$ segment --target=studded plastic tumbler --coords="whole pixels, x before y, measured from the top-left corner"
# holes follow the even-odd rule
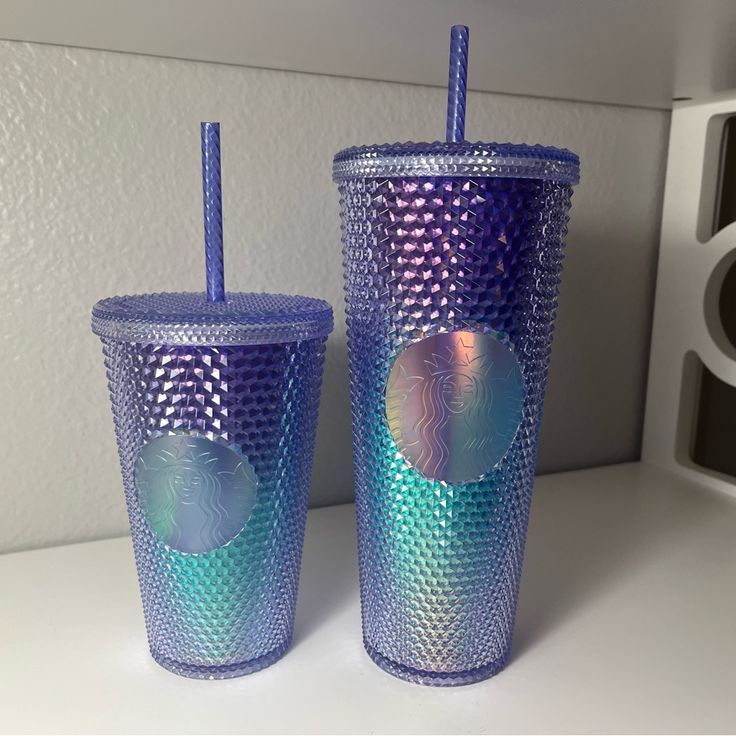
[[[333,172],[340,189],[346,291],[364,644],[370,656],[386,671],[408,680],[437,686],[471,683],[496,673],[506,662],[510,647],[534,475],[536,454],[572,185],[578,180],[578,157],[567,151],[537,146],[460,142],[381,145],[347,149],[335,156]]]
[[[259,670],[277,660],[288,648],[292,634],[326,337],[332,326],[332,309],[321,300],[265,294],[228,293],[218,301],[208,301],[205,294],[171,293],[109,298],[95,304],[92,330],[102,338],[124,486],[150,649],[156,662],[181,675],[208,679],[232,677]]]

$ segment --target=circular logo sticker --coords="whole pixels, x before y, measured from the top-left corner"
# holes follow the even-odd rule
[[[389,373],[385,395],[388,426],[397,447],[408,462],[426,477],[451,483],[461,483],[475,480],[492,469],[508,451],[521,421],[525,391],[521,370],[515,354],[493,334],[462,330],[430,336],[409,345],[398,354]]]
[[[140,451],[135,468],[135,483],[141,507],[151,528],[166,545],[181,552],[192,553],[204,553],[225,545],[240,533],[249,519],[256,501],[257,481],[253,467],[235,450],[200,436],[182,435],[163,435],[148,441]]]

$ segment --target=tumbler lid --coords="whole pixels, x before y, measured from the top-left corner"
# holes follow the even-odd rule
[[[568,150],[538,145],[473,142],[464,141],[458,143],[437,141],[432,143],[404,143],[382,144],[347,148],[336,154],[333,161],[333,180],[338,181],[361,178],[428,177],[487,177],[536,179],[577,185],[579,178],[579,157]]]
[[[226,293],[224,301],[211,302],[204,293],[179,292],[110,297],[96,302],[92,312],[92,331],[99,336],[132,343],[171,345],[232,345],[284,343],[328,336],[333,326],[332,307],[323,300],[301,296],[261,293]]]

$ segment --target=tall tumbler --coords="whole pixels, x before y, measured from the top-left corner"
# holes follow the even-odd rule
[[[430,685],[459,685],[484,679],[502,669],[509,655],[530,503],[572,185],[578,182],[579,159],[572,152],[547,147],[489,143],[441,142],[366,146],[344,150],[334,158],[333,175],[340,189],[348,332],[363,629],[366,649],[377,664],[397,677]]]
[[[287,650],[292,634],[326,338],[333,324],[330,305],[314,298],[228,292],[217,302],[195,293],[166,293],[108,298],[94,305],[93,330],[102,339],[126,498],[150,650],[157,663],[180,675],[209,679],[239,676],[268,666]]]

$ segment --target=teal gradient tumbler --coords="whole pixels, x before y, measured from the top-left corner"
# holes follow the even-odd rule
[[[286,652],[292,637],[326,340],[332,326],[332,310],[326,302],[306,297],[230,292],[211,302],[205,293],[165,293],[103,298],[93,308],[92,327],[102,341],[122,474],[150,652],[160,665],[180,675],[203,679],[222,679],[247,674],[271,665]]]
[[[341,151],[334,159],[333,174],[340,190],[351,391],[363,631],[366,649],[376,663],[394,676],[429,685],[459,685],[484,679],[505,666],[510,649],[533,482],[540,425],[572,187],[578,180],[579,158],[568,151],[548,147],[459,142],[365,146]]]

